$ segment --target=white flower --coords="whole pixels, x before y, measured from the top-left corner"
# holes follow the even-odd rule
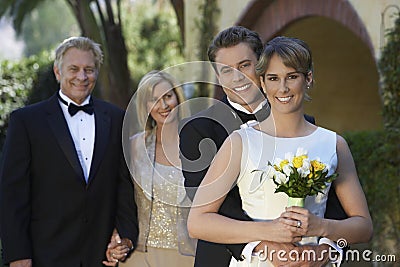
[[[285,159],[289,161],[289,163],[291,163],[294,157],[294,154],[292,152],[288,152],[286,153],[285,154]]]
[[[275,168],[272,166],[268,165],[265,171],[264,172],[266,175],[268,179],[273,179],[274,176],[276,172]]]
[[[273,165],[280,166],[280,165],[283,160],[279,158],[275,158],[273,164]]]
[[[296,152],[296,156],[307,155],[308,153],[308,151],[301,147],[299,147]]]
[[[299,173],[302,178],[303,176],[303,178],[308,176],[310,172],[310,170],[311,164],[309,159],[308,158],[304,158],[306,159],[303,159],[303,165],[299,168],[297,168],[297,172]]]
[[[309,168],[300,167],[302,168],[298,168],[297,171],[300,175],[300,176],[304,178],[308,176],[310,173],[310,172]]]
[[[285,176],[290,176],[291,172],[292,174],[292,169],[290,165],[289,164],[285,164],[287,165],[283,166],[283,172],[287,175]]]
[[[280,172],[276,172],[275,175],[275,177],[278,183],[280,184],[285,183],[287,182],[289,178],[284,174]]]
[[[311,166],[311,162],[309,158],[307,157],[308,158],[304,158],[303,161],[303,166],[301,167],[306,168],[310,168]]]
[[[324,173],[325,171],[329,173],[330,167],[330,165],[326,164],[325,163],[325,167],[323,171]]]

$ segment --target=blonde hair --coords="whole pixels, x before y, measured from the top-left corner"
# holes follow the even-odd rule
[[[89,38],[85,37],[71,37],[66,39],[56,48],[54,66],[61,70],[64,54],[71,48],[76,48],[80,50],[87,51],[92,51],[95,61],[95,67],[98,72],[103,61],[103,54],[99,44],[95,42]]]
[[[154,120],[149,113],[147,109],[147,103],[153,96],[153,90],[155,86],[164,81],[168,82],[171,86],[171,90],[173,90],[177,97],[178,101],[178,118],[179,120],[190,115],[189,110],[185,105],[180,105],[186,100],[182,88],[170,74],[157,70],[152,70],[143,76],[139,83],[138,88],[136,95],[136,109],[138,118],[139,126],[147,132],[151,132],[154,128],[156,124]]]

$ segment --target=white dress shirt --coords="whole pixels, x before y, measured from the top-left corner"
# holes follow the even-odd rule
[[[70,115],[68,111],[68,106],[63,103],[59,101],[69,128],[75,147],[84,175],[86,182],[88,181],[93,154],[95,137],[95,123],[94,114],[88,114],[83,111],[79,111],[73,116]],[[59,92],[61,98],[69,104],[71,102],[79,106],[81,106],[73,101],[60,91]],[[88,96],[81,105],[89,104],[90,96]]]
[[[266,99],[259,104],[253,112],[251,112],[246,109],[241,105],[232,101],[227,97],[227,99],[230,105],[237,110],[241,111],[247,114],[254,114],[258,111],[267,103],[267,99]]]

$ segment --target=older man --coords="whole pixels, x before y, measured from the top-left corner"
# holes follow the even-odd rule
[[[68,38],[57,47],[54,65],[54,73],[60,85],[59,90],[48,100],[16,110],[11,114],[0,173],[1,227],[1,237],[4,261],[12,267],[28,266],[41,267],[94,267],[101,266],[113,229],[117,230],[127,248],[133,249],[138,235],[136,208],[133,198],[133,186],[123,158],[121,138],[122,121],[124,114],[119,108],[91,96],[97,79],[102,59],[102,52],[99,45],[84,36]]]

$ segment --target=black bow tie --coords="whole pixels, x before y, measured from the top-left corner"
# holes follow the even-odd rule
[[[92,98],[90,98],[89,103],[85,105],[82,106],[78,106],[71,102],[69,104],[63,99],[62,99],[60,95],[58,95],[61,102],[66,105],[68,106],[68,111],[71,116],[74,116],[77,112],[81,110],[88,114],[92,115],[94,112],[93,103]]]
[[[222,102],[229,106],[239,117],[242,123],[246,123],[251,120],[255,120],[259,122],[260,122],[266,119],[270,114],[270,107],[268,102],[264,104],[262,108],[260,110],[253,114],[246,113],[242,111],[235,109],[229,102],[226,96],[222,99]]]
[[[267,103],[258,111],[256,113],[252,114],[245,113],[245,112],[234,109],[234,110],[239,117],[242,121],[244,123],[246,123],[251,120],[255,120],[259,122],[260,122],[264,120],[268,117],[270,113],[270,109],[268,103]]]
[[[82,106],[78,106],[72,103],[70,103],[68,107],[68,111],[72,117],[73,116],[77,113],[77,112],[81,110],[87,113],[88,114],[92,115],[94,112],[93,106],[92,103],[87,104]]]

